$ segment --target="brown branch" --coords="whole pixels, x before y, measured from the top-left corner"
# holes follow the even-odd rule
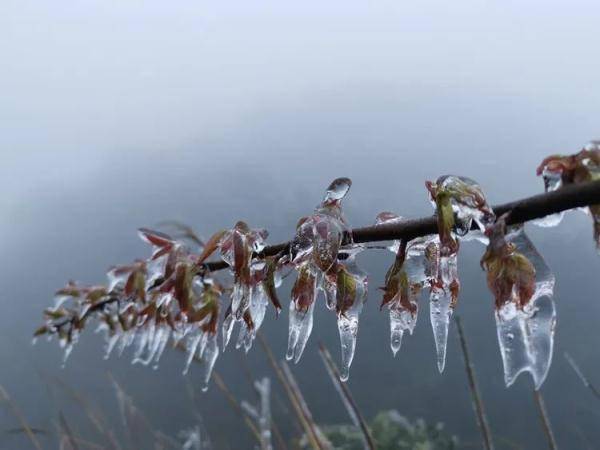
[[[497,217],[507,212],[511,213],[507,220],[507,225],[522,223],[563,211],[600,203],[600,180],[577,185],[568,185],[556,191],[544,193],[525,198],[515,201],[496,205],[492,207]],[[411,219],[396,223],[356,228],[344,237],[344,242],[362,243],[395,240],[408,240],[438,233],[436,216],[421,218]],[[272,256],[285,253],[289,247],[290,243],[287,242],[265,247],[256,257]],[[205,269],[209,271],[216,271],[226,268],[227,264],[223,261],[205,263]]]

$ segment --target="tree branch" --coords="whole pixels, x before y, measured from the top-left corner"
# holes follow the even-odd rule
[[[563,211],[600,203],[600,180],[577,185],[567,185],[556,191],[544,193],[507,203],[496,205],[492,207],[497,217],[507,212],[512,212],[507,220],[507,225],[522,223]],[[357,228],[353,229],[350,235],[345,236],[344,243],[361,243],[396,240],[403,240],[408,241],[415,238],[429,235],[438,234],[436,216],[424,217],[426,218],[409,219],[402,222]],[[289,248],[290,242],[286,242],[266,247],[257,257],[273,256],[284,252]],[[229,266],[223,261],[205,263],[204,267],[209,271],[217,271]]]

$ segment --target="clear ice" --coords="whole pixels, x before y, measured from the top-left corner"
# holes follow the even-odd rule
[[[457,301],[460,286],[457,267],[458,238],[470,239],[472,225],[475,223],[480,232],[485,232],[486,228],[494,223],[495,216],[479,184],[470,178],[451,175],[440,176],[435,182],[427,182],[426,185],[430,193],[430,197],[438,218],[439,238],[431,240],[426,250],[427,270],[431,276],[430,287],[430,316],[436,347],[437,365],[440,372],[444,371],[446,355],[448,330],[452,314]],[[472,239],[483,240],[480,236]]]
[[[367,274],[358,268],[354,259],[354,255],[350,255],[344,262],[343,265],[348,277],[352,278],[353,292],[348,293],[338,286],[336,300],[336,309],[338,313],[337,323],[340,339],[341,353],[340,381],[348,381],[350,366],[353,360],[355,352],[359,321],[359,316],[362,311],[367,295]],[[351,305],[346,304],[351,300]],[[347,298],[350,296],[354,298]]]
[[[290,247],[290,261],[299,273],[292,294],[289,310],[289,332],[286,359],[298,362],[303,352],[313,327],[314,302],[319,291],[323,292],[327,308],[331,310],[336,310],[342,351],[342,377],[347,380],[350,365],[354,355],[358,325],[358,319],[366,293],[366,275],[357,268],[353,259],[355,254],[363,248],[349,244],[342,246],[345,234],[349,229],[340,204],[352,185],[348,178],[338,178],[332,182],[326,191],[322,201],[311,215],[300,220]],[[346,270],[354,281],[350,282],[352,292],[341,292],[338,288],[338,275],[340,270]],[[338,260],[339,253],[345,253],[343,261]],[[340,304],[342,295],[345,300],[345,305]]]
[[[418,314],[418,301],[421,290],[427,280],[425,254],[426,245],[431,238],[418,238],[409,242],[405,251],[404,261],[401,269],[403,272],[400,276],[400,280],[407,285],[399,287],[400,295],[407,295],[404,304],[398,296],[388,303],[390,323],[390,347],[395,357],[400,348],[403,336],[406,331],[412,334],[416,325]],[[402,222],[402,217],[390,212],[382,212],[376,217],[375,226]],[[387,248],[397,255],[400,248],[400,241],[395,241]]]
[[[506,236],[507,242],[514,244],[517,250],[529,259],[535,269],[535,291],[530,301],[523,309],[519,309],[514,301],[504,304],[496,313],[497,334],[504,367],[504,378],[507,387],[513,384],[520,373],[529,372],[533,379],[536,390],[540,388],[546,377],[552,360],[556,314],[553,296],[555,278],[548,266],[526,235],[523,226],[511,229]],[[518,295],[513,292],[513,296]]]

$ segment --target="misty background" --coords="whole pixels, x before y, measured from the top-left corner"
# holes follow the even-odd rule
[[[194,423],[185,383],[194,383],[194,370],[183,378],[183,356],[174,350],[167,351],[158,370],[130,365],[131,352],[103,361],[103,340],[88,327],[63,370],[57,342],[31,344],[31,337],[55,291],[71,278],[88,283],[103,282],[107,267],[149,255],[149,250],[136,236],[136,228],[174,219],[190,224],[204,237],[241,219],[270,231],[270,244],[290,239],[297,219],[311,211],[333,177],[349,176],[354,184],[344,205],[351,226],[370,225],[379,211],[390,210],[409,218],[432,214],[423,182],[449,172],[478,179],[493,204],[535,194],[544,188],[534,169],[547,154],[577,152],[588,140],[600,138],[599,42],[600,5],[591,1],[507,1],[343,2],[71,1],[67,2],[3,0],[0,9],[0,381],[34,426],[50,429],[60,407],[83,434],[89,431],[76,406],[52,394],[43,379],[58,376],[118,419],[116,402],[106,374],[111,371],[157,428],[172,435]],[[370,297],[363,313],[349,385],[366,417],[393,407],[408,417],[445,422],[447,430],[477,448],[479,437],[454,327],[450,331],[445,374],[438,375],[426,301],[422,302],[417,328],[394,359],[390,350],[387,312],[379,312],[380,287],[393,255],[376,250],[359,255],[359,264],[370,273]],[[568,350],[592,380],[600,380],[598,277],[600,262],[593,245],[591,219],[572,212],[557,229],[526,228],[557,277],[556,296],[558,318],[553,365],[542,391],[560,444],[566,448],[597,448],[600,407],[567,365],[562,353]],[[530,378],[522,375],[511,389],[504,388],[490,294],[478,262],[484,248],[470,242],[461,248],[459,268],[463,287],[459,305],[497,448],[545,448],[546,444],[532,399]],[[315,328],[300,364],[293,368],[315,418],[320,423],[349,422],[318,356],[316,343],[323,340],[338,361],[339,345],[334,315],[321,304],[316,307]],[[250,434],[213,385],[199,406],[215,448],[251,448]],[[254,398],[244,371],[243,355],[230,349],[217,360],[216,368],[239,398]],[[287,310],[278,320],[270,309],[262,328],[278,357],[283,357],[287,340]],[[246,361],[254,377],[273,375],[259,346],[253,347]],[[288,436],[294,431],[289,418],[275,407],[274,418]],[[22,448],[18,436],[1,436],[0,448]],[[0,410],[2,429],[16,426],[8,411]],[[280,297],[288,303],[290,280],[280,290]]]

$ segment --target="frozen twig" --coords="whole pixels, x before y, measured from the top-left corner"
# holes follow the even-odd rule
[[[540,194],[510,202],[491,206],[498,218],[508,211],[512,212],[507,220],[507,225],[522,223],[567,210],[590,205],[600,203],[600,180],[576,185],[565,186],[558,190]],[[408,241],[417,237],[438,234],[437,220],[435,216],[406,220],[397,223],[355,228],[344,238],[345,242],[364,243],[404,239]],[[289,242],[265,247],[259,256],[271,256],[286,252],[289,247]],[[228,267],[224,260],[205,264],[206,269],[210,271],[220,270]]]

